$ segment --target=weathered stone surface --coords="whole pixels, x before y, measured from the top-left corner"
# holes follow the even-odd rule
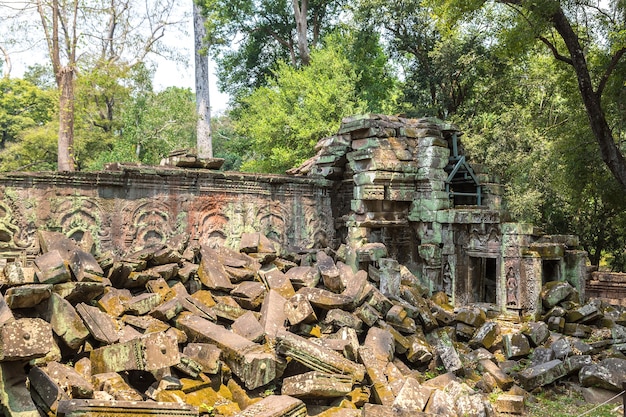
[[[458,373],[462,372],[463,368],[463,365],[459,356],[448,334],[444,329],[439,330],[441,331],[432,332],[427,335],[428,341],[435,349],[437,354],[440,358],[447,372]]]
[[[256,281],[244,281],[237,285],[233,289],[230,293],[243,309],[256,310],[261,304],[265,296],[266,288],[263,283]]]
[[[84,324],[81,318],[74,308],[72,304],[55,293],[53,293],[48,302],[48,310],[46,318],[55,334],[61,338],[70,349],[78,349],[82,343],[86,340],[90,333]]]
[[[550,335],[549,331],[548,326],[545,322],[531,322],[526,324],[522,330],[522,333],[527,337],[531,344],[535,347],[542,345],[546,341]]]
[[[8,288],[5,294],[5,300],[7,305],[12,309],[27,308],[33,308],[49,298],[52,292],[52,284],[28,284],[20,286]]]
[[[301,400],[285,395],[271,395],[252,405],[241,412],[234,415],[234,417],[303,417],[307,415],[305,404]]]
[[[495,408],[497,412],[502,413],[508,413],[512,414],[521,415],[524,413],[525,409],[524,397],[517,395],[502,394],[496,399]]]
[[[142,417],[166,415],[180,417],[198,417],[198,410],[195,406],[181,404],[157,402],[133,401],[114,401],[92,400],[65,400],[59,402],[58,413],[58,417],[107,417],[113,415],[121,417]]]
[[[490,349],[494,344],[496,339],[500,332],[499,327],[497,323],[492,321],[488,321],[481,325],[479,329],[475,332],[472,338],[469,342],[469,345],[473,347],[483,347],[486,349]]]
[[[285,313],[285,306],[287,302],[279,293],[273,290],[270,290],[265,298],[260,312],[261,318],[259,322],[263,328],[267,337],[274,339],[278,332],[285,329],[285,322],[287,321],[287,317]]]
[[[313,308],[305,295],[298,293],[287,300],[284,306],[284,312],[291,325],[296,325],[300,323],[312,323],[318,320]]]
[[[285,275],[292,283],[296,290],[303,287],[316,287],[320,280],[320,275],[318,269],[310,266],[298,266],[288,270]]]
[[[0,327],[0,362],[20,360],[26,361],[32,359],[46,356],[50,352],[51,347],[55,345],[50,324],[39,318],[22,318],[16,320],[7,322]]]
[[[40,417],[40,414],[35,404],[27,387],[27,378],[22,364],[17,362],[2,362],[0,365],[0,409],[6,417]]]
[[[120,327],[116,320],[111,317],[97,308],[81,303],[76,306],[76,310],[82,319],[84,324],[95,339],[107,343],[114,343],[118,341],[120,336],[119,333]]]
[[[551,360],[553,361],[548,362],[524,369],[517,374],[522,387],[528,391],[530,391],[536,388],[549,384],[566,375],[567,374],[562,361],[558,359]]]
[[[217,374],[220,370],[221,366],[221,362],[220,358],[222,353],[221,349],[214,345],[206,343],[188,343],[183,350],[183,354],[193,359],[202,366],[202,372],[209,374]]]
[[[607,358],[596,364],[585,366],[580,369],[579,378],[581,384],[586,387],[592,386],[607,389],[612,391],[619,392],[623,389],[622,385],[626,378],[626,359],[618,358]]]
[[[104,272],[99,264],[93,255],[82,250],[77,249],[72,252],[69,259],[69,267],[74,277],[79,281],[93,281],[97,282],[102,281],[102,277],[104,276]]]
[[[326,288],[336,293],[341,293],[344,289],[344,285],[339,270],[335,264],[334,260],[323,251],[318,251],[316,256],[317,260],[316,264],[320,273],[321,278]]]
[[[508,375],[504,372],[492,361],[487,359],[479,360],[479,366],[482,368],[483,372],[487,372],[493,376],[499,388],[503,391],[507,391],[512,386],[514,382],[513,378]]]
[[[253,312],[248,311],[233,322],[230,329],[235,333],[253,342],[258,343],[263,342],[266,334],[265,330],[258,320]]]
[[[180,356],[176,340],[163,333],[150,333],[139,338],[123,343],[113,344],[93,350],[90,354],[91,365],[93,373],[100,373],[115,372],[127,370],[155,370],[164,367],[176,365],[180,360]]]
[[[520,333],[514,333],[510,334],[506,334],[502,336],[505,354],[508,359],[512,359],[524,357],[529,355],[531,350],[528,340],[524,334]]]
[[[542,300],[543,306],[546,308],[551,308],[557,305],[557,304],[571,295],[574,289],[569,283],[561,281],[553,281],[545,284],[543,287],[540,295]]]
[[[279,331],[277,335],[277,343],[276,348],[279,353],[290,357],[313,370],[329,373],[347,374],[351,375],[354,381],[360,382],[364,379],[365,371],[363,365],[351,361],[331,350],[322,347],[313,343],[302,337],[286,331]]]
[[[338,374],[329,374],[316,371],[312,371],[290,377],[284,378],[281,393],[283,395],[287,395],[299,398],[331,398],[340,397],[347,394],[352,391],[353,382],[350,377]]]
[[[422,412],[424,409],[432,393],[433,389],[428,387],[423,386],[414,378],[408,377],[404,383],[400,391],[394,400],[393,407],[407,412]]]
[[[28,374],[28,378],[30,389],[30,395],[35,403],[44,413],[48,414],[57,415],[58,401],[70,399],[66,392],[58,383],[54,380],[39,367],[32,367]],[[93,386],[92,388],[92,395],[93,393]]]
[[[68,263],[61,255],[58,250],[52,250],[41,255],[35,259],[35,264],[38,269],[36,273],[39,282],[41,283],[54,284],[68,281],[71,279],[71,275]]]
[[[93,395],[94,387],[86,378],[70,366],[55,362],[50,362],[43,370],[69,397],[77,399],[82,398],[90,399]],[[30,378],[31,373],[29,373]]]
[[[185,332],[192,342],[201,342],[214,344],[225,352],[225,360],[232,370],[244,383],[249,390],[265,385],[274,380],[276,376],[276,359],[272,354],[265,352],[262,346],[258,345],[207,320],[191,314],[183,314],[176,319],[176,326]]]

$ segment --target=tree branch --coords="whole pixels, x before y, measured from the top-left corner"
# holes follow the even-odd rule
[[[599,99],[602,94],[604,89],[613,71],[616,67],[622,57],[626,52],[626,47],[622,48],[615,53],[601,78],[595,93]]]
[[[543,36],[539,36],[538,39],[544,43],[551,51],[554,57],[558,60],[566,63],[573,66],[573,62],[570,58],[560,54],[555,45],[551,43],[548,39]]]

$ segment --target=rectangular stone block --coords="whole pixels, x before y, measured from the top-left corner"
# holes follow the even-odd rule
[[[197,408],[193,406],[184,404],[173,403],[137,401],[114,401],[92,400],[64,400],[59,402],[58,413],[58,417],[138,417],[161,416],[165,415],[175,417],[197,417],[199,414]]]
[[[176,320],[176,326],[187,334],[191,342],[212,343],[224,351],[226,362],[232,370],[244,383],[248,389],[254,389],[267,384],[276,378],[276,359],[272,354],[265,351],[262,345],[258,345],[245,338],[207,320],[192,314],[182,313]]]
[[[57,249],[38,256],[35,260],[35,264],[39,270],[36,272],[39,282],[52,284],[70,281],[71,277],[70,270],[67,262],[61,255]]]
[[[180,355],[176,339],[163,333],[150,333],[139,338],[123,343],[119,343],[106,346],[91,351],[90,356],[92,371],[95,374],[99,373],[116,372],[127,370],[145,370],[149,371],[175,365],[180,361]]]
[[[119,341],[119,334],[120,327],[116,320],[96,307],[81,303],[76,306],[76,310],[82,319],[85,325],[91,334],[96,340],[110,344]]]
[[[315,371],[308,372],[283,379],[281,394],[299,398],[334,398],[346,395],[352,390],[353,382],[349,376],[338,374],[331,374]]]
[[[0,362],[20,360],[25,361],[36,358],[44,357],[55,345],[50,324],[43,320],[38,318],[23,318],[8,322],[0,327]]]
[[[234,415],[233,417],[303,417],[307,416],[307,412],[305,404],[301,400],[285,395],[271,395],[250,406],[244,410]]]

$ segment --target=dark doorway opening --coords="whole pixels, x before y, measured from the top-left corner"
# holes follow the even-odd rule
[[[560,264],[560,260],[542,260],[542,284],[553,281],[561,281]]]
[[[470,302],[482,302],[496,304],[496,293],[497,265],[496,258],[470,257],[470,278],[469,289],[471,293]]]

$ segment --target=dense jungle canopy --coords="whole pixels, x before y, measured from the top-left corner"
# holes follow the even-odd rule
[[[369,112],[439,117],[457,124],[464,131],[463,144],[472,162],[482,164],[505,185],[505,205],[510,219],[540,224],[548,233],[578,233],[593,264],[624,271],[626,264],[626,165],[624,158],[626,102],[626,1],[564,0],[355,0],[197,0],[206,25],[205,52],[218,63],[218,86],[232,98],[227,111],[212,120],[213,154],[226,159],[225,169],[281,173],[313,155],[317,140],[336,131],[343,116]],[[100,169],[111,161],[156,163],[171,150],[196,145],[195,94],[188,89],[176,87],[155,91],[150,53],[181,60],[177,53],[159,43],[163,33],[190,17],[192,5],[178,22],[173,16],[182,5],[166,0],[151,0],[143,10],[136,0],[115,0],[105,5],[95,1],[58,0],[18,2],[0,6],[4,20],[0,45],[4,77],[0,81],[0,170]],[[46,44],[50,59],[29,68],[22,78],[10,77],[10,52],[25,44]],[[68,160],[61,162],[57,151],[71,128],[73,142]]]

